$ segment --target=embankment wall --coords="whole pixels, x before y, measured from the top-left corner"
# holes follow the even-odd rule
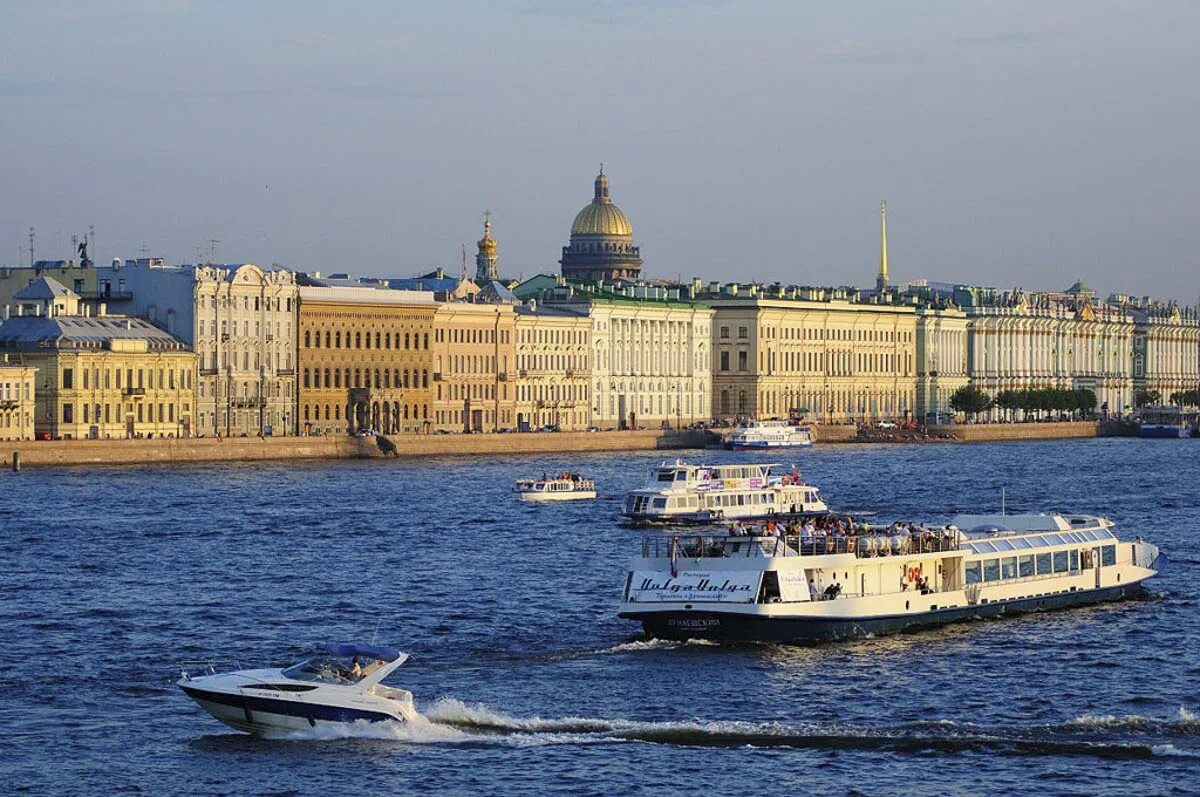
[[[1093,421],[1078,422],[990,424],[971,424],[936,426],[929,426],[930,435],[950,434],[960,442],[1009,441],[1075,438],[1088,438],[1097,436],[1097,423]]]
[[[338,459],[384,457],[386,448],[393,445],[396,457],[484,454],[508,454],[624,450],[646,450],[703,447],[703,433],[666,434],[658,430],[619,432],[449,435],[397,435],[378,442],[377,438],[329,437],[231,438],[29,441],[0,443],[4,465],[11,466],[14,452],[19,452],[21,465],[91,465],[306,459]]]

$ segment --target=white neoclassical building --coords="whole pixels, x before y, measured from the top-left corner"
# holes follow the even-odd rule
[[[590,422],[603,428],[684,426],[711,418],[711,330],[713,310],[705,304],[687,299],[678,288],[639,285],[622,287],[602,286],[563,286],[542,295],[542,307],[567,308],[590,321]]]
[[[1039,388],[1090,389],[1096,394],[1098,411],[1118,412],[1132,402],[1133,380],[1131,370],[1134,325],[1132,316],[1121,308],[1093,303],[1089,298],[1015,291],[964,307],[968,319],[967,360],[971,384],[994,397],[1000,391]]]
[[[708,400],[711,388],[710,338],[713,310],[705,305],[680,301],[593,299],[590,304],[592,348],[593,422],[601,426],[654,427],[665,425],[678,426],[709,419],[712,413]]]
[[[298,290],[294,273],[281,269],[266,269],[254,264],[173,266],[158,258],[122,261],[97,269],[98,298],[116,310],[145,318],[181,339],[197,353],[195,434],[213,436],[291,435],[296,433],[296,339],[298,320]]]
[[[954,307],[936,308],[921,306],[916,309],[916,402],[918,419],[927,419],[931,415],[953,412],[949,401],[954,392],[969,384],[967,348],[967,316],[962,310]]]
[[[1135,390],[1157,393],[1159,403],[1169,403],[1173,393],[1200,389],[1200,321],[1192,311],[1180,309],[1177,305],[1147,305],[1130,310],[1134,320],[1133,381]]]

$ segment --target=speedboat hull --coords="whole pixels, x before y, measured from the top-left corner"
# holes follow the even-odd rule
[[[322,726],[351,724],[362,721],[373,723],[392,721],[402,723],[408,721],[407,712],[381,710],[380,706],[371,708],[317,703],[308,700],[286,697],[274,697],[201,688],[193,683],[180,682],[181,689],[201,707],[217,720],[242,732],[260,734],[309,730]]]

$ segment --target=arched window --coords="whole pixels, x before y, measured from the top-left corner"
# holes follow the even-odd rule
[[[334,388],[340,388],[342,385],[340,376],[341,376],[340,370],[335,369],[333,374],[334,378]]]
[[[311,347],[310,331],[306,330],[304,336],[304,347]]]
[[[330,348],[330,342],[331,344],[330,336],[330,332],[326,329],[324,336],[324,348]]]
[[[340,405],[334,405],[334,419],[341,421]]]
[[[362,348],[362,338],[360,331],[359,333],[355,333],[355,348]]]
[[[304,413],[303,417],[306,422],[310,420],[310,409],[309,405],[305,404],[304,407]]]
[[[340,329],[335,335],[335,348],[341,348],[342,344],[342,337]]]
[[[374,388],[379,389],[381,386],[381,377],[379,369],[374,369]]]
[[[392,337],[390,331],[384,334],[385,348],[390,349],[392,348]]]
[[[422,387],[428,388],[429,384],[428,374],[428,370],[422,370]]]
[[[381,333],[377,331],[375,334],[375,348],[378,349],[382,347],[380,345],[381,341]]]
[[[326,421],[330,420],[330,407],[327,403],[325,406],[324,418]]]
[[[429,349],[429,337],[428,333],[424,333],[424,343],[423,348],[427,350]]]
[[[406,332],[404,336],[404,348],[409,350],[410,346],[410,335]]]

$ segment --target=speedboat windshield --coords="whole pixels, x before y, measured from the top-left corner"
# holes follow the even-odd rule
[[[362,663],[356,659],[337,657],[315,657],[283,670],[283,675],[288,678],[294,680],[343,685],[353,685],[370,671],[377,668],[382,662],[370,659]],[[355,671],[356,665],[358,669],[357,675]]]

